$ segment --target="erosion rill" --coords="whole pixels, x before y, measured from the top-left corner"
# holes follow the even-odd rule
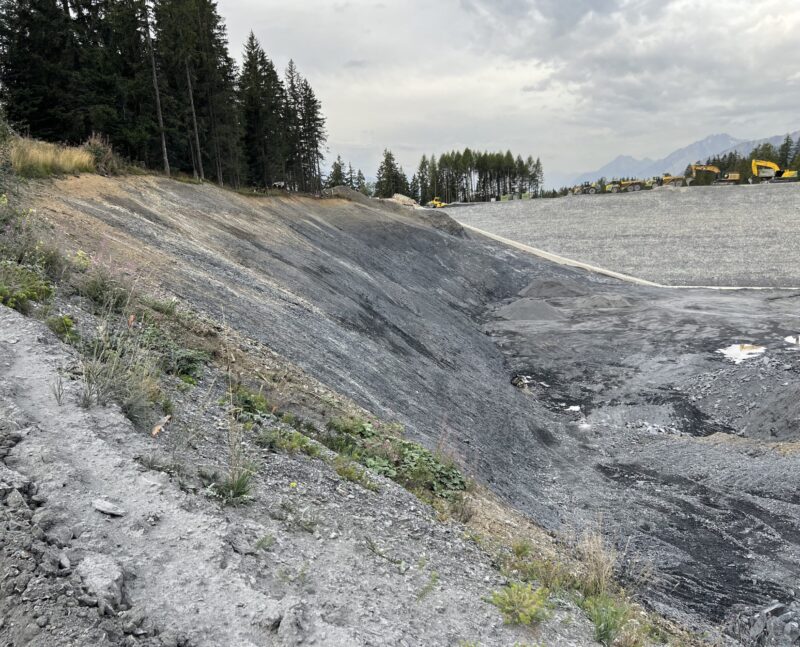
[[[564,546],[597,528],[619,555],[616,575],[637,600],[702,636],[725,628],[725,642],[791,644],[800,636],[796,583],[800,564],[798,346],[786,340],[798,331],[797,299],[761,292],[675,291],[639,286],[551,263],[463,230],[445,216],[350,199],[259,198],[152,177],[112,179],[87,176],[27,185],[25,198],[69,256],[79,252],[160,297],[125,321],[120,334],[132,335],[145,320],[174,331],[203,358],[169,364],[169,403],[136,431],[114,407],[77,408],[81,371],[75,355],[38,323],[3,308],[0,329],[4,449],[5,579],[0,635],[45,646],[55,634],[85,641],[100,630],[111,644],[432,644],[586,644],[599,639],[596,608],[564,593],[536,636],[502,621],[508,596],[518,594],[539,610],[523,588],[498,591],[516,572],[491,568],[500,562],[448,497],[463,486],[449,479],[447,457],[504,503],[512,534],[527,527],[517,511],[565,541],[541,544]],[[97,317],[84,293],[59,292],[46,315],[70,316],[80,336],[92,336]],[[763,354],[736,365],[718,352],[736,341],[765,346]],[[406,451],[434,477],[398,476],[397,453]],[[236,494],[234,471],[251,504],[220,508]],[[97,499],[119,506],[124,516],[110,516],[92,504]],[[59,369],[65,380],[63,414],[56,401]],[[175,419],[152,436],[150,426],[168,412]],[[422,502],[385,477],[416,486]],[[429,503],[458,519],[439,523]],[[520,559],[537,548],[519,544],[513,554]],[[651,630],[645,640],[657,645],[667,637]],[[24,599],[46,599],[37,610]]]

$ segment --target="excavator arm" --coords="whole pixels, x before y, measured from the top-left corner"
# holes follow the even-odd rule
[[[693,178],[695,178],[698,171],[706,171],[714,173],[718,175],[722,172],[717,166],[711,165],[701,165],[697,164],[695,165],[690,165],[691,173]]]
[[[753,159],[751,166],[752,174],[756,177],[772,177],[780,171],[779,165],[770,161]],[[767,172],[762,174],[761,169],[770,169],[774,172],[772,173]]]

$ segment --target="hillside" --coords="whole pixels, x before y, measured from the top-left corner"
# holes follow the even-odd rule
[[[789,615],[758,630],[767,636],[792,624],[794,576],[800,566],[800,515],[790,476],[800,467],[791,403],[798,376],[794,349],[776,345],[762,363],[733,366],[715,351],[737,338],[754,342],[796,329],[794,303],[760,294],[664,293],[565,268],[463,231],[443,215],[344,199],[264,198],[153,177],[81,177],[27,184],[22,195],[70,254],[80,251],[163,300],[176,297],[179,312],[193,313],[192,337],[216,346],[215,361],[172,393],[176,425],[155,439],[127,425],[116,409],[77,407],[79,381],[68,384],[64,409],[46,403],[57,369],[75,364],[74,356],[35,322],[3,309],[4,391],[6,433],[15,437],[11,468],[38,487],[19,486],[26,507],[53,506],[50,524],[36,523],[57,529],[77,515],[88,528],[63,541],[68,564],[83,563],[87,554],[119,576],[130,599],[110,605],[116,611],[132,605],[158,626],[188,636],[166,644],[286,644],[439,644],[588,643],[592,624],[570,595],[557,596],[550,618],[535,637],[503,622],[498,610],[484,600],[521,569],[492,570],[492,564],[507,564],[490,546],[499,533],[509,542],[531,533],[532,547],[512,554],[570,552],[571,538],[599,528],[619,558],[615,572],[639,599],[683,625],[713,633],[724,625],[730,637],[749,635],[760,611],[777,598]],[[208,472],[225,468],[225,370],[267,398],[247,397],[257,425],[297,425],[315,440],[333,417],[358,415],[369,421],[343,436],[351,443],[384,443],[420,454],[382,434],[402,423],[406,438],[449,458],[479,482],[470,513],[437,507],[451,521],[442,525],[431,508],[385,478],[393,466],[373,460],[367,474],[331,455],[330,463],[280,450],[287,441],[243,435],[248,458],[259,465],[251,504],[226,509],[201,494],[219,483]],[[59,295],[55,308],[74,317],[85,336],[97,328],[80,293]],[[107,522],[89,507],[96,498],[108,499],[131,514]],[[537,560],[525,577],[561,588],[572,578],[548,576]],[[206,575],[226,586],[221,597],[197,584]],[[193,610],[226,620],[194,626]],[[184,541],[192,573],[176,565]],[[187,590],[185,601],[166,599],[177,585]],[[434,463],[454,489],[462,487],[446,468]],[[275,553],[252,548],[268,535]],[[85,449],[71,429],[89,429]],[[556,543],[521,515],[562,539]],[[152,584],[163,570],[169,586]],[[243,604],[235,614],[225,599]],[[182,470],[167,468],[178,455]],[[654,630],[647,642],[663,643]]]

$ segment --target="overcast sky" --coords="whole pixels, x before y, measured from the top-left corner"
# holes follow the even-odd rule
[[[421,154],[460,148],[499,149],[540,156],[550,178],[597,168],[620,153],[657,158],[709,134],[725,132],[748,140],[800,129],[800,1],[791,0],[328,0],[218,0],[227,23],[232,54],[240,58],[242,44],[251,28],[280,69],[292,57],[319,95],[328,120],[330,158],[338,153],[373,176],[383,147],[391,148],[410,175]]]

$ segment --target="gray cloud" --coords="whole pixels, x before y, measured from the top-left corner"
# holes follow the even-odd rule
[[[465,0],[382,2],[352,0],[332,6],[321,0],[305,0],[288,6],[276,0],[219,0],[236,53],[251,26],[270,55],[282,66],[291,56],[318,91],[328,115],[331,153],[341,153],[372,174],[383,147],[392,147],[408,170],[422,152],[438,152],[460,146],[512,149],[541,156],[547,169],[579,171],[597,166],[620,153],[657,157],[708,134],[726,131],[741,137],[767,136],[799,128],[796,106],[800,103],[800,73],[784,62],[795,51],[800,25],[800,5],[779,0],[707,2],[692,0]]]

